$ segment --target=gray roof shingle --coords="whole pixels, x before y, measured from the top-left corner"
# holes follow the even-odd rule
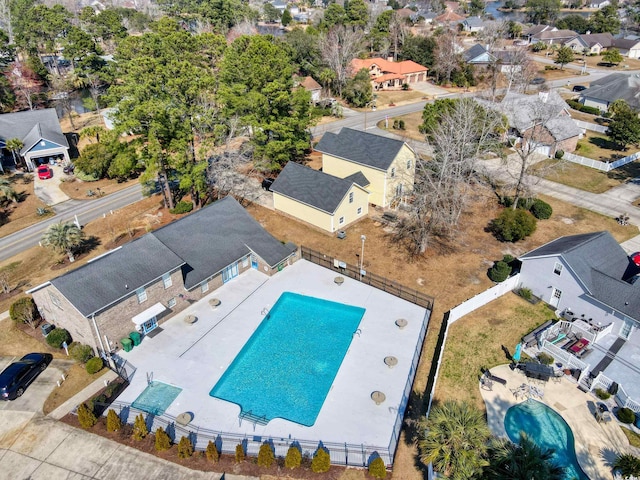
[[[174,270],[184,264],[183,260],[151,234],[147,234],[98,259],[50,281],[76,308],[80,313],[87,317],[100,311],[124,297],[132,294],[137,289],[152,282],[168,272]]]
[[[607,76],[595,81],[591,82],[590,87],[581,93],[581,97],[587,97],[610,103],[618,99],[624,99],[633,109],[640,109],[640,77],[633,74],[616,73]]]
[[[253,252],[273,267],[290,255],[292,251],[271,235],[232,197],[226,197],[178,221],[156,230],[152,234],[171,250],[185,260],[187,264],[183,269],[185,287],[189,290],[206,279],[215,275],[226,267],[249,253]]]
[[[398,154],[404,144],[402,141],[382,136],[364,132],[348,128],[342,128],[339,134],[329,133],[324,134],[320,142],[316,146],[314,150],[359,164],[371,167],[379,170],[386,171]]]
[[[638,271],[624,251],[608,231],[598,232],[561,237],[519,257],[524,260],[540,257],[560,255],[586,287],[592,297],[636,320],[640,320],[640,283],[631,284],[626,281]]]
[[[359,171],[355,173],[346,177],[345,178],[345,179],[362,187],[367,187],[371,183],[361,171]]]
[[[69,147],[67,140],[62,132],[58,118],[55,109],[51,108],[49,109],[37,110],[9,113],[0,115],[0,140],[4,143],[10,139],[15,138],[19,138],[24,144],[21,154],[25,153],[29,150],[39,141],[43,138],[51,141],[64,147]]]
[[[301,165],[294,162],[288,162],[271,187],[272,191],[283,195],[328,213],[333,214],[349,191],[354,182],[346,179],[342,179]]]

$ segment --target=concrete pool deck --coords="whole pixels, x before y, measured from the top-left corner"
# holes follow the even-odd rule
[[[137,368],[129,387],[117,400],[132,403],[147,386],[147,378],[177,386],[184,389],[165,412],[175,417],[182,412],[192,412],[192,425],[218,431],[254,436],[354,444],[388,448],[392,439],[408,378],[412,370],[412,362],[423,323],[427,310],[347,277],[341,285],[335,284],[336,272],[301,260],[271,277],[252,270],[237,277],[161,325],[162,332],[144,338],[140,346],[119,354]],[[210,391],[260,324],[265,314],[286,291],[362,307],[366,310],[314,425],[307,427],[277,418],[264,425],[256,425],[246,420],[239,422],[240,406],[208,396]],[[387,399],[378,406],[370,397],[373,391],[382,391]],[[383,362],[386,356],[395,356],[398,361],[392,368]],[[195,315],[198,319],[193,325],[183,321],[187,315]],[[399,328],[395,322],[400,318],[408,320],[405,328]],[[214,298],[220,299],[220,305],[214,308],[208,302]]]
[[[575,440],[576,456],[583,471],[591,480],[609,479],[613,478],[611,465],[618,453],[631,453],[638,456],[638,450],[629,446],[629,442],[615,419],[607,423],[598,423],[594,415],[597,398],[578,389],[576,383],[563,376],[559,382],[552,380],[545,383],[529,379],[519,370],[511,370],[508,365],[502,365],[491,369],[491,373],[506,380],[506,386],[494,382],[491,391],[482,386],[480,390],[487,409],[487,418],[491,432],[498,436],[507,437],[504,425],[505,414],[510,407],[524,401],[523,397],[516,398],[511,391],[524,384],[534,385],[545,393],[542,398],[534,398],[557,411],[572,429]]]

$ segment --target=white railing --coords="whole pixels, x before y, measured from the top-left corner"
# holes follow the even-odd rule
[[[590,365],[582,361],[570,353],[545,340],[544,340],[540,350],[552,356],[557,362],[561,362],[565,367],[570,368],[580,369],[583,373],[587,371]]]
[[[571,330],[574,331],[578,330],[580,332],[580,336],[585,339],[589,341],[589,343],[593,344],[597,336],[597,334],[591,331],[590,327],[583,327],[579,322],[573,322],[575,323],[571,326]]]
[[[640,414],[640,403],[633,399],[627,394],[622,385],[618,385],[618,390],[615,396],[615,400],[618,406],[628,408]],[[601,372],[591,383],[590,390],[594,390],[599,388],[608,392],[614,381]]]
[[[640,151],[626,157],[610,162],[603,162],[567,152],[565,152],[562,158],[565,160],[602,171],[607,172],[615,169],[632,162],[640,158]]]

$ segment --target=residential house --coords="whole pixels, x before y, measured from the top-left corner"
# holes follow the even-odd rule
[[[369,182],[361,172],[356,173],[344,179],[289,161],[270,188],[273,193],[274,208],[278,211],[310,224],[329,233],[333,233],[367,216],[369,192],[365,188]]]
[[[435,18],[433,23],[449,28],[453,28],[466,18],[450,10],[447,10],[442,14],[436,17]]]
[[[368,180],[369,202],[377,206],[387,208],[404,201],[405,196],[413,191],[415,168],[416,154],[406,143],[395,139],[343,127],[339,134],[331,133],[324,134],[320,142],[316,145],[315,149],[323,154],[323,172],[341,178],[345,178],[360,173]]]
[[[279,10],[281,14],[286,10],[288,3],[286,0],[271,0],[271,4],[278,10]]]
[[[524,149],[533,149],[538,153],[553,157],[557,151],[572,152],[576,149],[581,130],[569,115],[569,108],[565,101],[554,91],[541,92],[537,95],[530,95],[511,93],[507,94],[501,102],[491,102],[480,100],[481,103],[502,113],[507,117],[509,124],[507,135],[518,138],[517,142],[525,142]]]
[[[297,246],[290,244],[284,245],[265,230],[231,197],[227,197],[181,219],[107,253],[80,267],[28,291],[45,321],[68,330],[74,340],[88,345],[105,354],[118,347],[118,341],[134,329],[146,335],[164,321],[250,268],[271,275],[297,259]]]
[[[352,59],[350,66],[352,75],[358,74],[356,73],[363,69],[368,70],[372,84],[372,88],[378,90],[388,88],[401,88],[403,84],[409,84],[424,81],[427,79],[428,68],[409,60],[397,62],[381,58],[372,58],[370,59]]]
[[[605,32],[607,33],[591,34],[587,34],[579,35],[565,42],[564,46],[570,47],[573,51],[581,54],[586,53],[599,55],[606,49],[612,47],[614,39],[611,33]]]
[[[580,93],[580,102],[587,106],[597,108],[603,112],[608,110],[610,104],[619,99],[626,101],[633,109],[640,110],[640,77],[636,74],[615,73],[594,81],[590,83],[590,87]]]
[[[311,76],[307,76],[300,80],[299,86],[300,85],[311,94],[311,101],[315,104],[319,103],[321,99],[322,93],[322,88],[320,84]]]
[[[489,52],[483,45],[475,44],[468,49],[464,51],[462,55],[465,62],[469,64],[478,65],[487,65],[496,61],[496,57]]]
[[[612,46],[618,49],[620,53],[624,56],[632,59],[636,59],[640,58],[640,39],[621,38],[616,40],[615,38]]]
[[[543,32],[548,31],[557,31],[557,28],[552,26],[542,24],[544,25],[535,25],[526,30],[522,34],[522,38],[526,39],[528,42],[532,43],[536,42],[533,39],[538,35]]]
[[[565,323],[559,327],[579,339],[587,339],[591,351],[588,359],[584,358],[582,349],[585,343],[578,349],[565,346],[565,352],[581,350],[579,355],[587,365],[586,369],[593,379],[602,372],[610,379],[624,386],[627,395],[639,399],[640,395],[637,371],[634,366],[640,353],[640,281],[636,281],[640,268],[631,260],[609,232],[603,231],[561,237],[521,256],[520,282],[522,287],[530,289],[533,294],[546,302],[565,318]]]
[[[413,12],[409,17],[411,21],[415,24],[422,20],[426,24],[431,24],[438,15],[437,13],[431,11],[423,10],[418,10],[417,12]]]
[[[606,6],[610,5],[610,0],[591,0],[589,6],[590,8],[594,8],[599,9],[603,8]]]
[[[554,28],[550,30],[545,30],[539,33],[535,34],[529,36],[531,43],[536,43],[540,42],[548,45],[552,45],[557,44],[562,45],[566,42],[574,38],[578,35],[577,32],[570,30],[559,30]]]
[[[484,22],[480,17],[476,16],[471,16],[466,18],[461,22],[463,30],[467,32],[473,33],[477,33],[483,31],[485,27]]]
[[[10,140],[16,138],[20,139],[23,145],[19,153],[20,157],[24,160],[27,170],[32,171],[40,164],[58,161],[69,162],[69,145],[65,136],[62,132],[55,108],[39,110],[33,110],[0,115],[0,148],[5,149],[4,159],[0,160],[5,166],[13,166],[14,162],[11,152],[6,151],[6,143]]]

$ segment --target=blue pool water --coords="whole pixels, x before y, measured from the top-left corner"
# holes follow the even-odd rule
[[[310,297],[284,292],[223,375],[210,392],[210,396],[238,404],[243,412],[268,420],[282,418],[307,426],[313,425],[366,309]]]
[[[538,446],[545,448],[555,449],[554,459],[558,465],[566,467],[565,480],[589,480],[578,464],[575,452],[574,436],[569,426],[559,414],[544,404],[531,399],[508,409],[505,418],[505,429],[511,441],[515,443],[519,441],[520,432],[524,431]]]
[[[131,405],[138,409],[154,415],[162,415],[183,389],[162,382],[152,381]]]

